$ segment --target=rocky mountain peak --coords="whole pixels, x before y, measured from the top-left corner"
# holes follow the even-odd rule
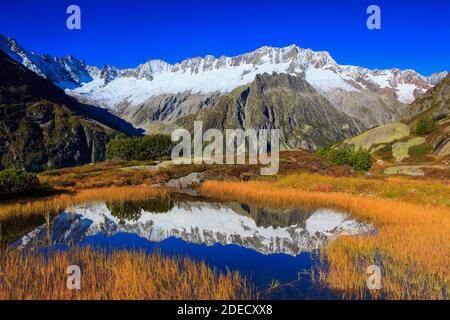
[[[100,69],[86,64],[82,61],[70,56],[59,58],[31,53],[23,49],[14,41],[1,37],[0,44],[10,57],[42,76],[50,80],[77,98],[128,115],[144,105],[153,106],[158,110],[166,105],[172,105],[182,97],[179,103],[183,104],[181,116],[212,105],[217,96],[227,94],[240,87],[251,83],[261,74],[283,74],[297,77],[305,81],[338,110],[353,118],[361,120],[366,128],[399,120],[403,113],[405,106],[424,94],[443,78],[446,73],[438,73],[426,78],[413,70],[401,70],[397,68],[381,70],[374,70],[362,67],[339,65],[327,51],[316,51],[293,44],[282,48],[263,46],[253,51],[232,57],[222,56],[218,58],[211,55],[190,58],[175,64],[156,59],[150,60],[134,68],[121,69],[108,65]],[[164,109],[167,113],[174,114],[172,111]]]
[[[4,51],[9,57],[31,70],[42,77],[48,79],[58,86],[64,89],[73,89],[79,86],[83,83],[89,82],[93,80],[88,71],[86,64],[82,61],[76,59],[71,55],[64,57],[53,57],[47,54],[38,54],[29,51],[21,47],[15,39],[5,37],[0,35],[0,49]]]
[[[436,85],[446,78],[449,73],[446,71],[442,72],[440,72],[434,73],[428,77],[428,80],[431,85]]]
[[[99,77],[99,78],[104,80],[104,86],[105,86],[112,81],[117,78],[119,74],[118,69],[110,65],[106,65],[100,70]]]

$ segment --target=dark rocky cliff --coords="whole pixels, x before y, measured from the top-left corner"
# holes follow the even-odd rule
[[[11,59],[0,50],[0,163],[2,167],[14,166],[30,171],[40,171],[48,169],[79,165],[104,159],[106,142],[119,131],[131,134],[138,134],[131,125],[103,110],[90,106],[80,104],[49,81],[39,76]]]
[[[301,148],[313,150],[318,147],[329,145],[359,133],[365,128],[359,121],[351,118],[335,108],[309,84],[300,78],[284,74],[258,75],[250,85],[241,87],[228,94],[220,96],[216,103],[213,107],[204,109],[197,113],[179,119],[176,124],[189,130],[193,130],[193,121],[202,120],[204,129],[214,128],[222,130],[227,129],[280,129],[281,145],[285,148]]]

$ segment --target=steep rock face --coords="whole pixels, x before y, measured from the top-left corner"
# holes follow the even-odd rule
[[[436,85],[446,78],[449,73],[446,71],[444,72],[440,72],[434,73],[430,76],[428,78],[429,83],[434,86],[435,85]]]
[[[450,116],[450,75],[447,75],[444,79],[439,82],[435,87],[419,98],[413,103],[407,107],[407,114],[406,118],[410,121],[421,117],[444,118]]]
[[[176,121],[176,124],[192,131],[194,120],[203,121],[203,129],[215,128],[221,130],[228,129],[280,129],[280,136],[282,147],[287,148],[303,148],[312,150],[318,147],[329,145],[353,135],[364,129],[363,124],[349,117],[337,110],[310,85],[305,81],[297,77],[284,74],[258,75],[250,85],[239,88],[229,94],[221,96],[213,107],[205,109],[195,114],[184,117]]]
[[[119,72],[117,68],[114,67],[109,65],[105,65],[100,71],[98,75],[100,79],[101,79],[105,82],[104,83],[105,86],[116,78],[117,78]]]
[[[381,95],[366,89],[362,89],[357,92],[350,92],[336,88],[335,90],[329,91],[326,96],[331,103],[331,104],[351,118],[358,119],[366,128],[370,128],[376,125],[392,123],[403,117],[405,105],[397,100],[394,91],[386,92]]]
[[[117,114],[122,118],[132,123],[137,127],[148,129],[155,126],[156,123],[170,123],[184,116],[195,113],[206,108],[213,106],[218,100],[221,94],[217,92],[206,94],[192,94],[190,91],[177,94],[166,94],[157,96],[150,99],[141,105],[133,106],[126,102],[119,104],[118,107]]]
[[[73,166],[102,160],[104,159],[105,145],[114,131],[77,117],[73,113],[61,106],[44,100],[27,106],[11,104],[6,107],[0,104],[1,119],[0,124],[0,161],[4,167],[13,166],[36,172],[47,169]]]
[[[103,109],[104,117],[94,111],[94,107],[81,105],[49,81],[42,78],[11,59],[0,50],[0,162],[3,167],[13,166],[18,167],[31,171],[39,171],[47,169],[79,165],[104,159],[105,144],[115,132],[114,128],[118,129],[127,127],[122,120],[114,117]],[[93,114],[105,119],[103,123],[94,120],[89,116]]]

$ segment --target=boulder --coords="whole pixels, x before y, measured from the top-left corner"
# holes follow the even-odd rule
[[[400,166],[396,167],[392,167],[385,170],[384,173],[386,175],[403,175],[415,177],[421,177],[425,176],[425,174],[422,169],[418,166]]]
[[[206,178],[205,174],[199,173],[192,173],[188,175],[177,179],[173,179],[166,183],[165,186],[171,188],[182,189],[198,187]]]

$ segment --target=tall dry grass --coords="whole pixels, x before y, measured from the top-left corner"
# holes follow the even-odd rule
[[[351,177],[337,177],[314,174],[303,173],[301,174],[293,174],[282,177],[277,181],[277,186],[290,188],[290,187],[306,191],[310,191],[341,192],[350,194],[393,199],[409,202],[416,204],[426,204],[444,206],[450,207],[450,183],[447,181],[442,181],[434,179],[414,179],[403,177],[385,177],[381,178]]]
[[[0,300],[22,300],[26,299],[41,300],[120,300],[224,300],[247,299],[255,298],[254,291],[247,285],[247,281],[237,273],[222,273],[216,272],[208,267],[203,263],[197,263],[187,259],[163,257],[157,253],[149,255],[140,252],[116,251],[111,253],[99,252],[89,248],[75,249],[69,252],[52,252],[47,256],[34,252],[11,251],[4,254],[0,261]],[[67,290],[67,267],[71,265],[78,265],[81,269],[81,290]]]
[[[207,181],[202,186],[200,191],[203,195],[224,200],[234,200],[266,207],[301,207],[318,208],[325,207],[346,211],[358,219],[372,223],[378,228],[376,235],[344,237],[339,238],[321,252],[326,265],[320,277],[324,284],[341,293],[344,298],[426,299],[449,299],[450,290],[450,209],[431,205],[418,205],[401,201],[365,197],[340,193],[307,192],[293,188],[280,188],[276,182],[229,182]],[[379,265],[382,270],[382,290],[368,292],[366,286],[367,268],[372,265]]]

